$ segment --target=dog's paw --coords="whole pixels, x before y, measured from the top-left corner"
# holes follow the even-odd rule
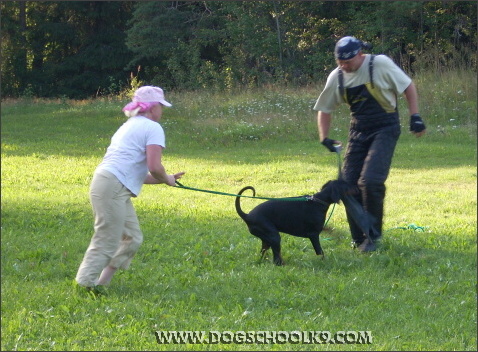
[[[285,263],[282,259],[281,257],[280,259],[278,259],[274,260],[274,264],[278,266],[284,266],[285,264]]]

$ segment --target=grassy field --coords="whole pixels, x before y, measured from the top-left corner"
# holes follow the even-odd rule
[[[100,161],[112,135],[125,119],[120,110],[126,101],[107,99],[91,101],[3,100],[1,116],[2,130],[1,186],[2,350],[453,350],[477,350],[476,135],[477,112],[475,72],[416,77],[422,114],[429,132],[418,140],[408,133],[408,115],[401,100],[402,132],[387,187],[383,245],[377,253],[364,255],[352,250],[343,205],[337,205],[320,239],[326,258],[316,257],[309,240],[282,235],[284,267],[273,266],[271,256],[259,262],[260,241],[248,233],[245,223],[236,215],[233,197],[147,184],[134,203],[146,239],[128,271],[118,272],[104,297],[94,298],[78,290],[72,282],[92,234],[92,214],[87,194],[94,168]],[[173,107],[165,110],[162,123],[168,140],[163,162],[169,172],[187,171],[181,182],[187,186],[235,194],[245,185],[254,185],[260,197],[284,197],[315,193],[326,181],[337,177],[337,157],[318,143],[313,105],[322,85],[296,90],[289,88],[242,92],[166,94]],[[306,331],[370,331],[372,338],[366,344],[298,343],[294,339],[273,344],[236,343],[225,337],[216,344],[157,344],[156,331],[285,332]],[[348,113],[344,106],[335,116],[331,138],[347,141]],[[261,200],[243,199],[243,208],[248,211]]]

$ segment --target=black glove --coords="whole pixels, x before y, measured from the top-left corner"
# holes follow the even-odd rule
[[[336,141],[328,138],[326,138],[320,143],[323,145],[330,151],[332,152],[336,152],[337,151],[334,145],[335,142],[336,144]]]
[[[410,116],[410,131],[415,133],[419,133],[426,129],[426,127],[419,114],[414,114]]]

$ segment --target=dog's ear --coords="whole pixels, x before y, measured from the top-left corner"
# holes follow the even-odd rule
[[[330,181],[327,183],[331,190],[330,196],[332,202],[336,203],[340,203],[344,196],[352,196],[356,195],[360,193],[358,186],[349,184],[345,181],[341,179],[337,179],[339,180]]]
[[[331,191],[331,201],[334,203],[340,203],[342,193],[340,189],[337,187],[333,187]]]
[[[357,186],[352,186],[342,179],[336,180],[330,180],[323,185],[321,189],[320,193],[324,191],[324,196],[326,193],[331,203],[339,203],[345,195],[355,195],[359,193],[359,190]]]
[[[332,202],[335,203],[340,203],[343,191],[343,188],[340,181],[330,181],[328,182],[330,189],[330,197]]]
[[[328,187],[329,187],[332,182],[330,179],[329,181],[328,181],[322,186],[320,190],[322,191],[323,190]]]

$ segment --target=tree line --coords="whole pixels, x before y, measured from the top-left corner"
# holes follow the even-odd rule
[[[117,94],[138,82],[158,85],[170,90],[225,89],[256,87],[274,84],[305,85],[324,80],[329,71],[335,67],[333,52],[335,42],[342,36],[353,35],[374,45],[370,52],[388,54],[405,70],[410,73],[426,70],[470,69],[476,72],[477,56],[477,2],[471,1],[136,1],[1,1],[1,93],[3,97],[28,96],[82,98]]]

